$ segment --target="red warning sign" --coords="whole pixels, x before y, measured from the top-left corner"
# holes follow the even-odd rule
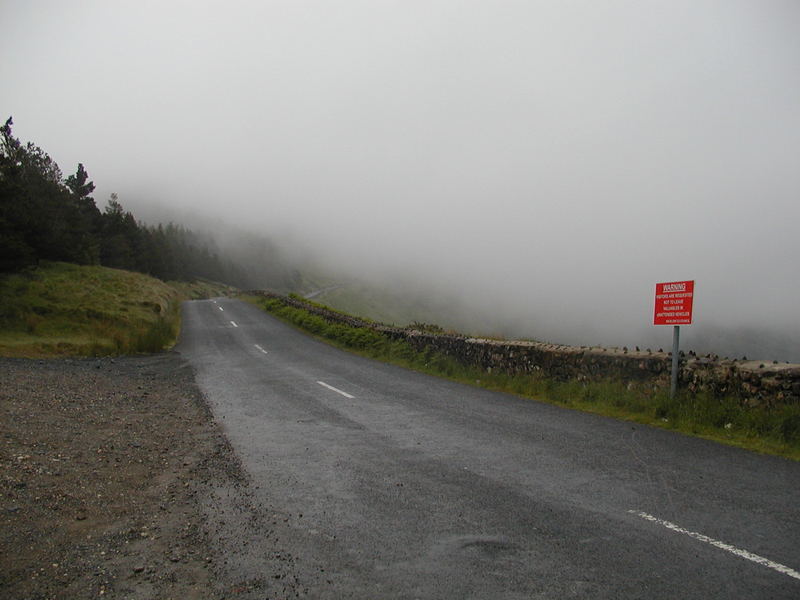
[[[656,284],[655,297],[654,325],[683,325],[692,323],[692,314],[694,287],[694,280],[689,281],[660,283]]]

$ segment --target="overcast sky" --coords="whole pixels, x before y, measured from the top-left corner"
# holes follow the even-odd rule
[[[14,117],[16,136],[42,146],[69,173],[82,161],[97,185],[96,199],[101,206],[113,190],[130,207],[144,200],[183,210],[188,208],[266,233],[288,232],[342,266],[371,276],[405,274],[486,305],[496,304],[550,339],[614,343],[651,325],[655,282],[696,279],[695,325],[750,326],[797,332],[800,281],[800,3],[795,0],[532,1],[378,0],[220,2],[0,0],[0,112]],[[669,346],[670,334],[664,327],[657,332]]]

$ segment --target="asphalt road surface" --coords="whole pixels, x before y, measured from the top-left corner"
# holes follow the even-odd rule
[[[569,410],[438,379],[342,352],[299,332],[250,305],[230,298],[186,303],[179,351],[195,366],[199,384],[252,480],[258,502],[270,507],[270,535],[249,534],[247,527],[220,532],[220,536],[240,536],[248,554],[231,553],[230,568],[240,570],[243,580],[270,577],[268,558],[292,557],[295,589],[313,598],[800,598],[800,464],[669,432]]]

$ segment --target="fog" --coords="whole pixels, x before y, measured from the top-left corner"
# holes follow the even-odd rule
[[[578,344],[670,346],[671,328],[651,326],[655,282],[695,279],[695,323],[682,329],[684,346],[800,362],[798,295],[800,288],[800,4],[794,0],[698,0],[585,2],[382,0],[219,2],[1,1],[0,112],[14,117],[16,136],[42,146],[69,173],[82,161],[97,186],[95,197],[101,207],[112,191],[135,213],[182,215],[270,237],[290,254],[336,277],[354,276],[387,290],[412,290],[437,302],[457,302],[462,320],[474,315],[473,329]]]

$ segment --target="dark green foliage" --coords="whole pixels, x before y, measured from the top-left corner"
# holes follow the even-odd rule
[[[788,443],[800,443],[800,414],[792,414],[781,420],[780,427],[780,436]]]
[[[202,278],[244,286],[247,282],[241,270],[228,261],[222,260],[214,249],[212,241],[176,225],[149,227],[137,222],[133,215],[124,209],[113,193],[104,212],[99,211],[91,195],[95,188],[83,164],[79,164],[75,173],[64,180],[59,166],[40,148],[30,143],[24,145],[12,135],[12,118],[0,130],[0,272],[17,272],[46,260],[105,266],[141,272],[166,280],[190,280]]]

